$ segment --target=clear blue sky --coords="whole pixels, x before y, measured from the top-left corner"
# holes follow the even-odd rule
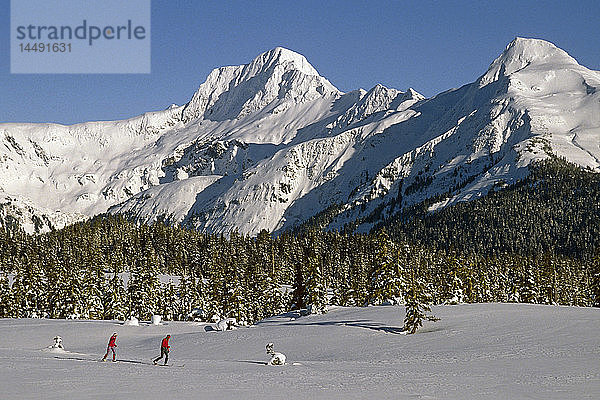
[[[543,38],[564,49],[588,68],[600,70],[600,1],[484,1],[263,1],[152,1],[152,73],[145,75],[11,75],[9,59],[9,0],[0,1],[0,122],[53,122],[66,123],[127,118],[144,112],[166,108],[172,103],[184,104],[214,67],[247,63],[260,53],[276,46],[283,46],[303,54],[316,69],[343,92],[361,87],[367,89],[378,83],[403,90],[411,87],[428,96],[475,80],[515,36]]]

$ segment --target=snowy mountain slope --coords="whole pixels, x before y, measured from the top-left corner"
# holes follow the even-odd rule
[[[600,376],[597,369],[600,321],[598,309],[520,304],[474,304],[433,307],[433,313],[442,319],[435,323],[428,322],[414,335],[397,334],[402,325],[404,308],[388,306],[356,308],[335,308],[327,314],[295,318],[290,314],[273,317],[251,327],[222,332],[206,330],[204,325],[170,321],[163,325],[125,326],[116,321],[0,319],[0,334],[4,338],[0,353],[5,368],[0,376],[0,391],[6,399],[62,399],[75,397],[82,400],[104,398],[150,399],[244,398],[249,399],[311,398],[316,399],[525,399],[597,399],[600,395]],[[171,335],[170,363],[184,368],[151,366],[151,358],[159,356],[160,339],[167,334]],[[265,345],[270,342],[286,356],[288,364],[283,366],[266,366]],[[109,336],[118,331],[117,363],[100,363]],[[57,334],[61,336],[67,353],[43,351]]]
[[[363,111],[359,119],[363,121],[353,129],[347,129],[333,137],[328,131],[322,132],[323,137],[313,138],[303,129],[290,144],[278,146],[272,156],[265,158],[254,166],[249,165],[241,175],[225,177],[200,194],[185,221],[195,227],[215,232],[228,232],[234,226],[244,232],[256,233],[263,229],[270,231],[293,226],[328,206],[332,200],[343,201],[347,199],[353,180],[357,182],[369,174],[369,169],[375,171],[395,156],[397,141],[394,137],[368,139],[377,132],[381,132],[391,124],[414,115],[412,111],[395,112],[394,116],[382,121],[376,119],[371,123],[367,117],[369,111]],[[318,201],[304,201],[311,191],[334,179],[334,183]],[[129,213],[130,201],[111,210]],[[306,203],[296,215],[289,214],[299,206],[300,202]],[[331,124],[333,128],[339,117]],[[310,140],[297,140],[306,137]],[[250,144],[249,149],[256,147]],[[342,120],[347,116],[343,113]]]
[[[534,160],[544,158],[551,152],[585,167],[600,169],[598,154],[600,150],[600,98],[597,93],[600,73],[582,67],[564,51],[543,40],[517,38],[507,46],[506,50],[493,62],[487,72],[475,82],[459,89],[446,92],[412,107],[420,115],[425,133],[422,145],[402,154],[379,172],[373,181],[365,185],[352,200],[356,203],[369,202],[370,211],[380,204],[396,199],[400,190],[404,206],[416,203],[435,195],[450,193],[432,209],[484,195],[498,182],[511,183],[528,173],[524,167]],[[360,211],[352,210],[331,225],[338,226],[360,215]]]
[[[27,232],[42,233],[54,229],[60,229],[66,226],[86,219],[86,215],[74,213],[64,213],[59,210],[54,211],[42,208],[23,198],[15,197],[0,193],[0,219],[6,223],[18,225]]]
[[[290,100],[295,103],[314,100],[330,94],[339,94],[338,90],[315,70],[302,55],[283,48],[278,47],[260,55],[249,64],[241,66],[231,66],[214,69],[183,110],[183,121],[186,122],[199,117],[216,121],[220,121],[239,118],[253,112],[260,110],[277,99]]]
[[[0,170],[1,190],[9,195],[34,203],[41,208],[91,216],[100,213],[142,191],[151,187],[196,175],[237,173],[253,160],[225,159],[218,148],[219,142],[236,144],[232,151],[237,152],[237,147],[247,148],[246,143],[265,144],[266,151],[257,145],[250,149],[249,157],[259,159],[272,155],[274,146],[292,139],[298,130],[324,117],[331,103],[341,95],[326,79],[320,77],[302,56],[285,49],[277,48],[260,56],[247,66],[225,67],[233,71],[234,80],[213,89],[212,96],[217,100],[202,105],[198,103],[207,86],[214,84],[211,77],[219,70],[215,70],[185,107],[175,107],[123,121],[86,123],[70,126],[51,124],[0,124],[4,145],[0,150],[4,168]],[[203,111],[212,115],[206,119],[184,124],[194,108],[205,107]],[[213,121],[222,109],[231,113],[237,104],[240,108],[235,120]],[[257,95],[245,103],[241,101],[254,89]],[[203,145],[207,157],[205,166],[201,157]],[[186,154],[194,157],[177,163]]]
[[[484,195],[499,182],[511,183],[527,174],[526,166],[533,160],[544,158],[551,152],[584,166],[600,169],[600,74],[579,65],[566,52],[543,40],[516,38],[477,81],[427,99],[411,89],[404,92],[378,85],[368,91],[358,90],[343,94],[318,73],[303,56],[280,47],[260,55],[247,65],[215,68],[186,105],[122,121],[78,124],[70,127],[47,124],[0,124],[1,191],[47,209],[91,215],[106,211],[122,213],[144,222],[160,219],[208,231],[226,233],[235,228],[247,233],[288,229],[336,203],[344,211],[330,225],[335,228],[384,206],[383,216],[401,206],[405,207],[436,195],[445,196],[433,209]]]
[[[161,133],[177,125],[181,108],[171,108],[161,112],[148,113],[128,120],[111,122],[95,122],[66,126],[54,124],[0,124],[0,164],[0,184],[2,192],[16,196],[27,198],[37,206],[69,213],[82,213],[90,215],[105,211],[110,205],[127,198],[132,194],[159,182],[155,171],[151,169],[152,162],[160,166],[160,155],[156,155],[153,161],[140,165],[135,162],[135,157],[144,153],[144,147],[154,143]]]

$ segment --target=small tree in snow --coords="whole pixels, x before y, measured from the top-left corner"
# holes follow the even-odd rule
[[[429,305],[431,302],[431,297],[427,291],[425,286],[422,281],[414,277],[414,270],[411,273],[411,279],[404,295],[406,314],[402,331],[407,334],[413,334],[422,326],[423,320],[434,321],[438,321],[439,319],[432,315],[426,314],[432,311]]]

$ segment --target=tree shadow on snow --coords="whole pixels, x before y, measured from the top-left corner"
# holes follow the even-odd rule
[[[402,327],[394,327],[386,326],[381,324],[370,322],[366,320],[355,320],[353,321],[334,321],[312,322],[300,322],[296,321],[293,323],[284,324],[287,325],[301,325],[312,326],[310,325],[319,326],[348,326],[355,327],[388,333],[397,334],[402,334]]]
[[[267,362],[262,361],[246,360],[237,360],[234,362],[245,363],[254,364],[263,365],[267,365]]]
[[[290,311],[285,313],[276,315],[265,319],[258,322],[254,325],[259,325],[278,324],[282,321],[293,321],[298,319],[302,317],[302,313],[298,310],[293,310],[295,311]]]

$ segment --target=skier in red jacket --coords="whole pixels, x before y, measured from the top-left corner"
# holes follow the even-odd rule
[[[105,361],[110,351],[112,351],[112,361],[115,362],[116,360],[116,353],[115,349],[117,346],[116,341],[117,337],[117,333],[115,331],[111,337],[110,337],[107,349],[107,351],[102,360],[103,361]]]
[[[169,351],[170,347],[168,342],[171,336],[170,335],[166,335],[166,337],[162,339],[161,346],[161,355],[155,359],[154,358],[153,362],[155,366],[159,360],[163,358],[164,355],[165,357],[164,365],[167,365],[169,355]]]

